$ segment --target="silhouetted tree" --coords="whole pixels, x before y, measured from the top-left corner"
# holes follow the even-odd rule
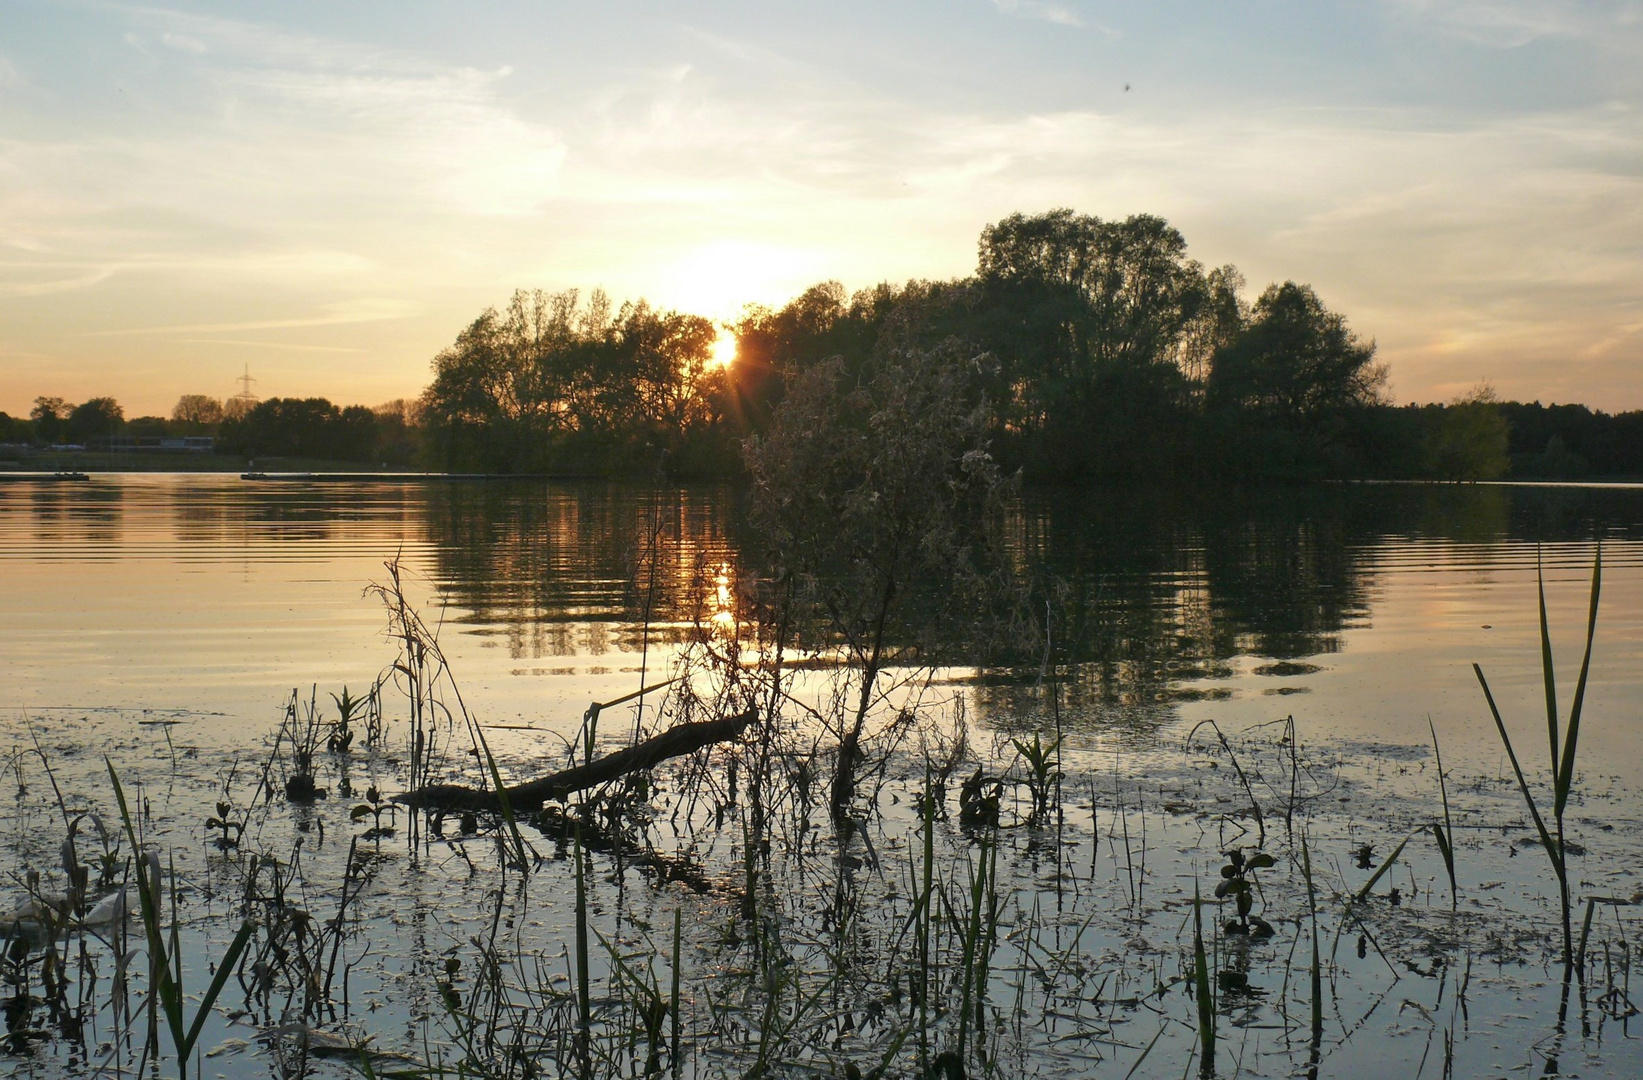
[[[86,443],[93,439],[107,439],[119,433],[124,421],[123,409],[113,397],[95,397],[75,407],[70,413],[65,424],[65,432],[73,442]]]
[[[1363,466],[1362,438],[1366,410],[1381,403],[1387,376],[1385,367],[1374,362],[1374,343],[1363,341],[1350,331],[1343,316],[1327,309],[1309,286],[1289,282],[1269,287],[1256,302],[1248,322],[1213,356],[1206,403],[1220,425],[1221,453],[1240,459],[1251,473],[1287,476],[1340,474]]]
[[[223,449],[249,457],[298,457],[360,462],[376,461],[375,442],[376,415],[370,408],[358,405],[340,408],[324,398],[271,398],[258,403],[241,417],[224,420],[219,430],[219,441]]]
[[[213,428],[224,419],[223,401],[217,398],[201,394],[185,394],[180,397],[172,411],[171,418],[174,422],[183,425],[190,431],[198,431]]]
[[[1453,400],[1447,407],[1436,409],[1425,440],[1426,472],[1436,478],[1472,481],[1496,479],[1506,474],[1510,466],[1508,426],[1500,411],[1494,389],[1484,384]]]
[[[710,415],[715,375],[708,366],[717,331],[708,319],[629,303],[613,314],[605,294],[595,291],[585,307],[574,290],[562,293],[517,292],[503,313],[489,308],[434,360],[435,379],[422,398],[420,413],[444,461],[499,471],[607,467],[658,462],[661,455],[677,450]]]
[[[376,416],[376,456],[382,463],[392,465],[409,465],[418,458],[421,447],[417,402],[405,399],[397,399],[378,406],[373,410]]]
[[[61,441],[64,434],[64,423],[73,408],[61,397],[40,396],[35,398],[29,417],[33,422],[36,437],[40,442],[49,444]]]
[[[982,231],[978,271],[984,294],[979,321],[984,343],[998,357],[1007,391],[1001,398],[1000,413],[1005,429],[1019,435],[1026,459],[1060,475],[1176,469],[1168,451],[1186,445],[1191,393],[1187,370],[1199,362],[1205,312],[1211,308],[1212,289],[1199,263],[1187,258],[1184,237],[1161,219],[1146,214],[1111,222],[1061,209],[1034,216],[1012,215]]]
[[[0,443],[17,444],[25,444],[33,440],[34,432],[34,424],[25,418],[13,417],[0,410]]]

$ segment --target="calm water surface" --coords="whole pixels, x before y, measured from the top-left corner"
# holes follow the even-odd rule
[[[390,658],[380,603],[363,592],[398,554],[432,616],[444,620],[443,642],[473,707],[488,721],[573,729],[586,702],[633,690],[642,663],[655,672],[702,610],[700,583],[743,566],[760,541],[742,526],[735,491],[705,487],[651,491],[616,486],[268,485],[212,476],[103,475],[86,484],[0,483],[0,711],[119,709],[204,712],[196,735],[232,739],[266,730],[292,686],[366,685]],[[1498,755],[1469,664],[1483,663],[1509,716],[1532,724],[1540,693],[1534,592],[1537,557],[1544,562],[1554,643],[1572,689],[1595,539],[1604,542],[1604,598],[1588,702],[1587,739],[1606,764],[1643,780],[1643,662],[1643,488],[1375,487],[1225,493],[1175,498],[1126,489],[1028,495],[1012,527],[1020,566],[1070,582],[1071,602],[1055,631],[1072,674],[1066,723],[1085,738],[1142,740],[1180,721],[1260,722],[1292,714],[1314,736],[1421,743],[1429,714],[1462,754]],[[1006,670],[962,667],[947,673],[972,692],[982,722],[1007,729],[1033,724],[1033,709]]]

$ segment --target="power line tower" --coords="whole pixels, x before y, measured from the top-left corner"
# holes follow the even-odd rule
[[[249,369],[247,364],[242,375],[234,380],[241,386],[241,390],[229,399],[227,411],[231,416],[241,416],[250,411],[260,400],[250,387],[258,381],[249,375]]]

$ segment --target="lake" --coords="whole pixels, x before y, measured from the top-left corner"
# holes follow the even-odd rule
[[[1224,1073],[1308,1068],[1306,936],[1297,838],[1303,817],[1326,894],[1330,1009],[1318,1075],[1403,1076],[1554,1067],[1600,1076],[1635,1076],[1643,1061],[1629,1041],[1629,972],[1638,928],[1625,905],[1598,909],[1587,988],[1559,1023],[1554,888],[1471,666],[1481,664],[1543,803],[1546,745],[1535,583],[1541,569],[1564,715],[1576,681],[1596,542],[1602,540],[1603,587],[1569,825],[1586,852],[1571,887],[1576,898],[1637,893],[1643,722],[1643,487],[1347,485],[1180,493],[1131,487],[1026,492],[1011,512],[1009,555],[1022,576],[1057,585],[1049,658],[1012,663],[956,649],[893,702],[931,716],[913,736],[887,728],[866,825],[832,851],[824,812],[789,794],[764,870],[768,899],[748,910],[736,764],[720,756],[668,778],[614,849],[593,850],[594,923],[615,945],[591,958],[600,1016],[590,1029],[610,1072],[647,1067],[646,970],[667,972],[673,912],[684,911],[688,1010],[681,1069],[697,1076],[911,1062],[906,933],[920,927],[974,967],[977,935],[997,944],[993,967],[948,984],[917,1026],[951,1042],[956,1015],[990,1001],[963,1040],[992,1068],[1070,1076],[1094,1066],[1178,1076],[1202,1046],[1190,992],[1192,888],[1211,891],[1225,850],[1274,851],[1260,894],[1276,945],[1211,933]],[[701,664],[702,642],[747,615],[736,598],[764,552],[733,488],[524,483],[284,485],[201,475],[100,475],[85,483],[0,482],[0,713],[20,791],[6,826],[14,860],[3,906],[24,902],[24,866],[52,875],[65,824],[42,770],[49,761],[66,803],[112,823],[104,751],[146,792],[149,837],[177,858],[187,939],[219,956],[258,883],[241,850],[306,850],[303,881],[320,893],[360,871],[339,839],[362,828],[344,798],[292,809],[263,781],[288,704],[365,692],[398,655],[381,597],[366,593],[395,558],[506,778],[530,776],[563,761],[587,708]],[[530,1000],[543,1018],[576,1012],[569,958],[529,987],[521,957],[569,956],[567,845],[550,821],[531,835],[548,862],[516,896],[493,886],[508,875],[502,831],[408,850],[401,814],[348,915],[338,954],[355,958],[351,1007],[297,1010],[314,1030],[375,1034],[423,1071],[456,1066],[477,1001]],[[207,1029],[206,1071],[257,1076],[290,1064],[277,1004],[242,978]],[[1004,819],[989,839],[952,821],[924,826],[916,806],[934,753],[963,760],[946,795],[957,818],[959,779],[974,767],[1004,779]],[[385,739],[317,769],[322,781],[403,791],[406,724],[390,681],[383,692]],[[1437,729],[1459,832],[1457,912],[1436,846],[1424,832],[1358,909],[1347,902],[1400,842],[1444,815],[1429,752]],[[1019,809],[1031,786],[1024,745],[1063,732],[1055,844]],[[89,1071],[101,1058],[37,1015],[8,1051],[23,1069]],[[919,846],[927,827],[957,914],[933,929],[919,919]],[[823,769],[830,744],[797,719],[777,754],[783,778]],[[547,1020],[508,1027],[512,1039],[561,1064],[588,1050]],[[204,818],[217,797],[245,816],[241,848],[213,846]],[[706,888],[681,894],[625,847],[683,861]],[[478,978],[505,907],[513,980]],[[829,683],[815,670],[795,682],[795,703],[824,710]],[[637,722],[630,707],[598,731],[602,749],[618,749]],[[448,735],[444,772],[477,785],[481,774]],[[90,1007],[115,1060],[123,1054],[114,1010]],[[992,899],[967,935],[959,911],[970,886]],[[462,958],[461,978],[440,976],[440,957]],[[674,698],[649,694],[647,725]],[[846,924],[857,961],[840,959]]]

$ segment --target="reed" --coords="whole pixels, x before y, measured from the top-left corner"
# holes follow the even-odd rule
[[[1576,955],[1574,944],[1564,816],[1572,786],[1601,590],[1601,544],[1595,556],[1590,589],[1585,648],[1569,716],[1560,741],[1559,718],[1553,657],[1545,599],[1543,571],[1537,566],[1537,579],[1542,669],[1553,786],[1552,828],[1548,827],[1518,759],[1500,711],[1480,665],[1472,664],[1491,714],[1558,886],[1562,929],[1562,952],[1566,978],[1575,968]]]
[[[996,907],[996,859],[997,837],[983,835],[980,839],[971,870],[969,911],[967,915],[961,962],[961,1001],[956,1051],[961,1061],[965,1059],[966,1045],[972,1017],[972,999],[975,1004],[975,1024],[978,1034],[983,1034],[984,998],[988,967],[988,944],[992,938]]]
[[[135,864],[141,913],[150,959],[150,1008],[156,1001],[164,1013],[176,1053],[179,1080],[187,1079],[187,1066],[210,1012],[256,928],[251,919],[244,920],[205,990],[191,1023],[185,1023],[184,1003],[183,962],[176,911],[176,877],[173,871],[173,916],[168,939],[163,924],[163,905],[158,857],[151,853],[145,858],[134,827],[123,788],[112,762],[104,757]]]
[[[576,829],[573,853],[575,868],[575,900],[574,915],[575,937],[575,967],[578,1034],[577,1042],[579,1062],[584,1080],[591,1074],[590,1052],[591,1032],[591,1002],[589,982],[589,952],[586,881],[581,829]]]
[[[1433,822],[1431,829],[1444,863],[1451,888],[1451,910],[1455,910],[1458,904],[1458,890],[1454,852],[1454,833],[1445,776],[1435,727],[1429,714],[1428,719],[1433,741],[1433,746],[1443,811],[1443,823]]]
[[[919,958],[918,1028],[919,1038],[919,1068],[922,1075],[930,1070],[929,1005],[932,988],[932,936],[934,881],[934,834],[936,810],[934,793],[927,773],[922,808],[922,877],[920,893],[914,912]]]
[[[681,911],[676,908],[674,914],[671,979],[668,1011],[670,1019],[670,1061],[673,1073],[678,1076],[682,1068],[681,1038],[681,962],[682,956]]]
[[[1307,891],[1308,907],[1311,930],[1311,960],[1309,969],[1310,995],[1310,1075],[1315,1077],[1320,1055],[1323,1026],[1323,1008],[1322,975],[1318,923],[1317,895],[1306,835],[1304,831],[1301,837],[1302,871]]]
[[[1202,899],[1196,882],[1194,892],[1194,995],[1197,1007],[1198,1035],[1200,1054],[1200,1076],[1207,1079],[1215,1075],[1216,1035],[1216,1013],[1203,930]]]

